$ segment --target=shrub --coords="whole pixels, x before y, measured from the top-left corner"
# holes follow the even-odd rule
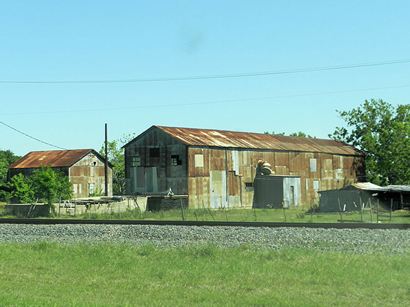
[[[45,167],[34,171],[30,178],[29,178],[32,184],[33,190],[35,194],[38,199],[45,202],[49,205],[56,201],[60,199],[70,199],[72,196],[72,188],[71,184],[68,179],[68,177],[59,172],[55,171],[49,167]]]
[[[34,202],[35,198],[34,192],[32,188],[30,180],[27,179],[24,175],[20,173],[20,174],[13,176],[10,183],[10,186],[12,190],[11,193],[11,201],[17,203],[29,203]]]
[[[67,176],[48,167],[44,167],[34,171],[30,177],[26,177],[21,173],[12,177],[9,185],[11,190],[11,200],[16,203],[30,203],[36,201],[46,202],[50,207],[52,204],[60,199],[65,199],[63,200],[71,199],[72,195],[72,187]]]

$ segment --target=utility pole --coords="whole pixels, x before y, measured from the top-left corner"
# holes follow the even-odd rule
[[[105,123],[105,165],[104,169],[105,181],[105,196],[108,196],[108,136],[107,127],[107,123]]]

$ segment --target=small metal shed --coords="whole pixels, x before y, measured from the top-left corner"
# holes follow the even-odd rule
[[[289,176],[259,175],[255,177],[254,184],[254,197],[253,208],[287,208],[295,206],[296,207],[300,204],[301,196],[301,188],[300,177],[296,176]]]
[[[322,191],[319,192],[320,196],[320,201],[319,205],[320,211],[325,212],[352,211],[358,211],[364,208],[379,205],[386,209],[396,210],[410,207],[410,186],[399,186],[391,185],[383,187],[367,182],[362,183],[358,183],[347,186],[341,189]]]

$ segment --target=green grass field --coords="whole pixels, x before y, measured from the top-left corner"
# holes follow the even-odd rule
[[[405,306],[410,300],[410,254],[358,254],[334,252],[321,252],[304,249],[274,250],[255,250],[247,247],[233,248],[218,248],[210,246],[171,248],[158,248],[151,246],[142,246],[98,244],[94,245],[43,243],[30,244],[2,243],[0,247],[0,301],[2,306],[122,306],[157,305],[168,306],[220,305],[313,306]]]

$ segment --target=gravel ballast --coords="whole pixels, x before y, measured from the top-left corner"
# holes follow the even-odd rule
[[[251,247],[276,249],[285,248],[296,248],[300,247],[328,251],[342,251],[363,253],[373,252],[404,253],[410,251],[410,231],[391,229],[384,230],[364,229],[325,229],[303,228],[280,228],[224,227],[216,226],[212,227],[186,226],[132,225],[37,225],[12,224],[0,224],[0,242],[6,242],[29,243],[42,241],[68,243],[96,243],[100,242],[113,243],[148,244],[167,247],[202,244],[211,244],[222,247],[234,247],[244,245]]]

